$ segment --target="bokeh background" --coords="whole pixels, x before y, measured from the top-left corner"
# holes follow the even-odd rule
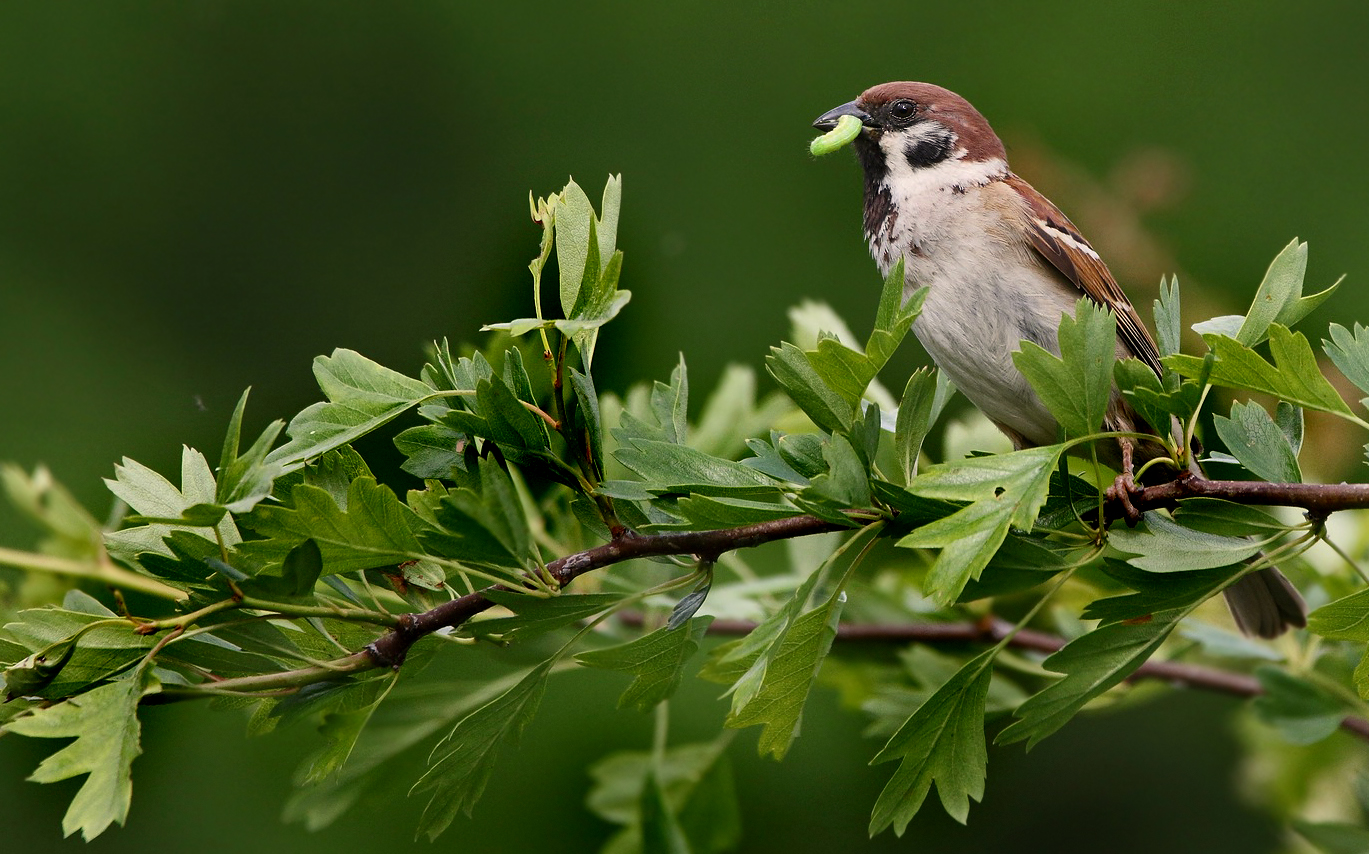
[[[776,3],[414,2],[150,1],[0,6],[0,458],[48,466],[98,514],[109,506],[100,480],[122,454],[174,472],[181,442],[215,453],[234,400],[251,385],[250,430],[316,400],[309,359],[343,345],[404,371],[417,371],[429,339],[473,340],[480,324],[529,314],[528,263],[539,235],[527,216],[527,192],[555,192],[571,174],[596,197],[608,172],[624,173],[624,284],[635,297],[598,349],[601,389],[665,376],[683,351],[701,393],[732,360],[756,366],[787,329],[785,309],[803,298],[827,299],[859,330],[867,330],[879,282],[859,236],[859,176],[848,154],[816,161],[806,151],[812,117],[887,79],[931,79],[970,97],[1006,139],[1014,166],[1072,215],[1146,312],[1162,273],[1180,273],[1189,319],[1242,310],[1271,257],[1295,235],[1311,241],[1310,287],[1349,274],[1342,292],[1306,328],[1366,318],[1369,175],[1362,158],[1369,133],[1369,5],[1319,0],[1230,4],[813,2]],[[1251,788],[1232,733],[1235,702],[1182,694],[1081,720],[1033,751],[993,750],[986,803],[963,829],[928,808],[905,839],[864,840],[864,820],[888,770],[864,767],[874,749],[828,691],[817,694],[797,747],[782,766],[755,759],[751,732],[735,742],[748,851],[959,850],[1275,851],[1287,843]],[[143,850],[151,840],[211,852],[286,846],[297,852],[374,849],[411,840],[417,804],[386,800],[318,835],[276,820],[306,733],[245,741],[237,714],[181,708],[150,713],[129,827],[102,837],[91,850]],[[649,722],[611,710],[618,682],[593,676],[553,688],[521,749],[508,752],[474,820],[457,824],[439,844],[464,852],[593,850],[610,830],[581,809],[585,764],[611,749],[647,745]],[[51,745],[0,739],[0,817],[8,850],[79,847],[60,840],[60,815],[75,787],[21,782]],[[683,735],[708,733],[722,713],[711,686],[687,688],[674,716]],[[1359,448],[1328,432],[1306,466],[1339,477]],[[31,535],[7,508],[0,509],[0,543],[25,544]],[[893,373],[922,358],[910,347]]]

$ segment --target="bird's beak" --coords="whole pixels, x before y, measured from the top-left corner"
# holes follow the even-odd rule
[[[860,120],[865,127],[873,127],[874,123],[870,115],[860,108],[855,100],[837,107],[824,113],[813,122],[813,127],[825,131],[829,131],[836,127],[838,120],[843,116],[850,115]]]

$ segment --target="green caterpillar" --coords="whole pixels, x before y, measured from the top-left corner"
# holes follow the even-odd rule
[[[816,156],[826,155],[838,150],[846,145],[857,137],[862,127],[862,122],[853,115],[844,115],[839,118],[836,126],[830,131],[814,139],[810,145],[810,152]]]

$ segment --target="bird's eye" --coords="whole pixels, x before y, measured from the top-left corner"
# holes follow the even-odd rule
[[[912,118],[916,111],[916,106],[915,102],[906,99],[902,99],[893,102],[890,107],[890,116],[897,121],[906,121]]]

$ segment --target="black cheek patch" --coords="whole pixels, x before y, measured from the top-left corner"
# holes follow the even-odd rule
[[[952,138],[950,134],[937,134],[937,135],[911,142],[905,147],[904,152],[905,157],[910,166],[914,168],[921,168],[933,165],[946,159],[950,154],[952,147]]]

